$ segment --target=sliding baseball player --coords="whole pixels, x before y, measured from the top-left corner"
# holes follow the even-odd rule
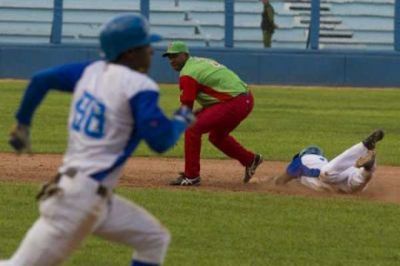
[[[301,184],[314,190],[321,191],[332,191],[346,193],[352,193],[364,190],[371,179],[376,168],[376,153],[375,148],[377,142],[383,139],[385,133],[381,130],[376,130],[361,142],[354,145],[330,161],[324,155],[322,149],[316,146],[309,146],[294,156],[292,161],[287,167],[286,172],[274,178],[275,184],[279,185],[283,185],[294,179],[299,180]]]

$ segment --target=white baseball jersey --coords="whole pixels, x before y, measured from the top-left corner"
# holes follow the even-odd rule
[[[97,61],[88,66],[85,70],[75,89],[69,116],[68,129],[69,129],[68,148],[59,171],[63,173],[70,168],[74,168],[85,175],[93,177],[107,186],[114,186],[120,173],[122,165],[129,156],[140,140],[133,132],[134,122],[129,102],[137,94],[144,91],[159,91],[157,84],[145,75],[120,65],[108,64],[103,61]]]
[[[328,159],[320,155],[308,154],[301,156],[301,160],[302,164],[306,166],[311,169],[322,169],[322,167],[328,163]]]

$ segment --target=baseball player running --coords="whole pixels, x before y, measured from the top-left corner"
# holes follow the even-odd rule
[[[275,184],[279,185],[283,185],[294,179],[299,179],[301,184],[314,190],[319,191],[330,191],[346,193],[352,193],[364,190],[371,179],[376,168],[376,156],[375,147],[377,142],[383,139],[385,133],[381,130],[376,130],[361,142],[354,145],[339,155],[329,162],[324,156],[322,150],[316,146],[310,146],[302,150],[300,153],[296,154],[284,173],[274,178]]]
[[[160,35],[150,34],[147,20],[143,16],[133,15],[121,15],[115,17],[103,26],[100,36],[100,42],[105,59],[91,63],[66,65],[45,71],[35,77],[30,84],[30,91],[25,96],[24,102],[31,92],[42,86],[47,89],[50,85],[62,90],[74,90],[68,123],[69,134],[68,148],[56,178],[43,187],[38,196],[40,216],[28,232],[19,247],[10,260],[1,262],[0,266],[46,266],[62,264],[81,243],[85,237],[92,233],[103,238],[133,247],[136,252],[133,257],[131,265],[140,266],[162,264],[170,239],[168,231],[146,210],[112,193],[125,162],[142,139],[155,151],[164,152],[175,144],[181,134],[193,121],[194,117],[190,110],[183,106],[176,112],[172,120],[167,119],[158,106],[158,86],[146,74],[150,66],[152,51],[150,43],[161,40]],[[16,127],[11,135],[10,144],[19,151],[25,151],[29,146],[29,124],[21,124]],[[20,121],[30,122],[31,113],[36,107],[28,106],[28,110],[20,110],[16,117]],[[40,104],[34,99],[32,104]]]
[[[256,154],[246,149],[239,143],[230,134],[252,111],[254,103],[253,96],[244,82],[232,71],[226,67],[211,59],[195,57],[190,56],[187,45],[179,40],[171,43],[163,57],[168,57],[171,67],[175,70],[180,72],[179,84],[181,92],[180,101],[182,105],[193,108],[195,99],[203,108],[196,112],[196,123],[185,132],[185,144],[184,148],[185,166],[184,172],[175,180],[170,183],[172,185],[180,185],[187,186],[200,184],[200,162],[201,138],[203,134],[209,133],[209,141],[226,155],[239,161],[245,168],[245,172],[243,180],[247,184],[255,173],[256,168],[261,164],[263,159],[260,154]]]

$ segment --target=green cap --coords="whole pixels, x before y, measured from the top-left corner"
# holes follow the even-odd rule
[[[189,54],[189,51],[187,46],[185,42],[179,41],[173,41],[175,42],[171,42],[168,47],[166,52],[161,56],[165,57],[168,56],[170,54],[187,53]]]

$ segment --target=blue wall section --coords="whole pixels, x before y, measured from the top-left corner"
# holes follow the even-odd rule
[[[96,58],[98,53],[96,48],[90,47],[72,47],[57,45],[24,46],[20,45],[21,46],[0,46],[0,78],[28,78],[35,72],[43,68],[69,62],[81,61]]]
[[[243,49],[236,48],[232,49],[218,48],[194,48],[190,50],[193,55],[213,58],[237,72],[242,79],[251,84],[310,85],[351,86],[390,87],[400,87],[400,53],[392,52],[329,51],[296,50],[284,49]],[[98,59],[98,48],[94,46],[62,45],[34,45],[0,45],[0,78],[28,78],[35,72],[43,68],[63,63]],[[171,69],[166,58],[161,58],[165,47],[156,47],[152,65],[151,75],[157,82],[166,83],[176,83],[178,76],[176,72]]]

